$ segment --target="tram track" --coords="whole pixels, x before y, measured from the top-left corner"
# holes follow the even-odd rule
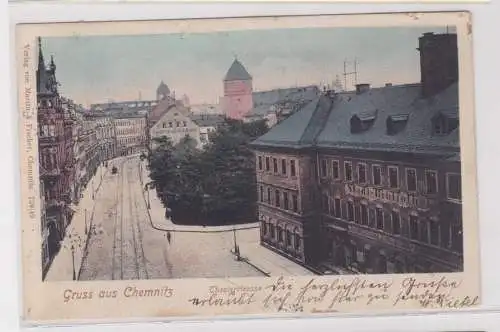
[[[134,249],[134,258],[135,262],[137,279],[149,279],[144,251],[142,230],[141,229],[139,219],[137,202],[135,201],[136,197],[134,192],[132,190],[130,176],[133,172],[133,165],[127,165],[127,177],[128,177],[127,181],[128,187],[127,185],[128,192],[130,196],[128,202],[130,214],[129,217],[133,219],[130,220],[130,224],[132,232],[132,238]]]
[[[124,179],[123,170],[123,166],[127,159],[124,159],[118,166],[120,169],[118,173],[116,191],[116,195],[115,193],[116,200],[114,218],[114,233],[112,263],[112,280],[123,280],[123,185]],[[119,270],[120,272],[118,276],[116,271],[119,264]],[[119,249],[119,257],[116,255]],[[119,240],[117,235],[119,234]]]

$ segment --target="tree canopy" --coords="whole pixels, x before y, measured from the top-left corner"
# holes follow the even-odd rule
[[[158,195],[165,207],[169,207],[172,212],[172,222],[182,224],[192,224],[215,225],[255,222],[257,195],[254,152],[250,149],[249,143],[265,133],[268,129],[264,120],[250,123],[234,120],[227,120],[225,125],[219,128],[210,138],[210,143],[201,150],[196,148],[196,141],[188,137],[184,139],[176,145],[164,137],[156,140],[157,146],[151,153],[149,160],[150,175],[152,180],[152,184],[157,190]]]

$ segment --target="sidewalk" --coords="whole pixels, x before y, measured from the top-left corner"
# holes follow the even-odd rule
[[[225,232],[235,230],[238,238],[238,244],[241,256],[246,263],[252,266],[268,276],[285,276],[289,275],[298,276],[316,275],[314,273],[294,262],[260,245],[260,226],[259,222],[244,225],[226,226],[185,226],[173,224],[170,219],[165,219],[165,209],[157,196],[156,190],[149,190],[149,197],[150,207],[149,214],[154,227],[160,230],[167,230],[175,232],[204,232],[208,233]],[[144,184],[150,181],[144,163],[142,167],[142,178]],[[143,191],[146,202],[147,200],[147,193]],[[234,250],[231,251],[234,256]]]
[[[108,170],[103,166],[99,166],[93,179],[90,180],[77,207],[70,224],[68,225],[65,237],[61,243],[61,248],[59,252],[54,258],[45,278],[46,281],[68,281],[73,280],[73,272],[78,279],[79,272],[90,232],[86,236],[85,231],[86,226],[84,222],[87,222],[87,227],[90,228],[94,213],[95,203],[98,199],[102,182],[101,177],[101,171],[103,180]],[[94,191],[95,189],[94,199],[92,199],[92,181],[94,181]],[[72,252],[71,248],[73,245],[74,251],[74,264],[73,261]]]
[[[240,254],[244,261],[245,261],[269,276],[305,276],[314,275],[316,274],[298,264],[264,247],[258,242],[254,242],[250,243],[239,243]]]

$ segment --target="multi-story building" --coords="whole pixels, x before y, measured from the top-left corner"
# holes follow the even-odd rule
[[[372,88],[367,84],[357,84],[356,91],[339,93],[328,91],[252,143],[256,151],[256,162],[262,245],[319,272],[336,273],[374,273],[447,272],[463,270],[461,183],[458,102],[458,77],[457,62],[451,55],[457,57],[456,34],[435,35],[426,33],[420,40],[422,83]]]
[[[107,160],[114,158],[116,154],[116,128],[114,119],[111,116],[103,114],[92,114],[88,117],[95,122],[96,133],[96,137],[98,142],[98,158],[101,163]]]
[[[53,257],[59,249],[59,242],[64,236],[65,230],[72,216],[72,211],[69,206],[71,202],[71,186],[73,179],[73,166],[74,168],[72,129],[74,119],[68,111],[63,107],[61,97],[58,91],[58,83],[55,76],[56,66],[52,58],[47,69],[41,47],[41,42],[39,38],[39,56],[37,72],[37,102],[39,130],[38,134],[39,150],[39,172],[43,185],[46,208],[46,224],[48,243],[49,256]]]
[[[153,149],[156,147],[155,138],[166,137],[174,144],[178,144],[181,140],[187,136],[191,138],[197,142],[197,146],[201,146],[200,131],[199,126],[192,120],[188,109],[182,106],[171,106],[163,116],[157,120],[150,130],[151,148]]]
[[[116,133],[116,149],[117,155],[127,155],[139,153],[145,151],[148,143],[147,134],[148,129],[147,124],[147,115],[134,113],[126,113],[122,114],[118,114],[114,115],[114,121]]]
[[[99,151],[100,143],[97,138],[97,124],[92,117],[83,116],[82,129],[80,138],[83,151],[79,158],[80,168],[80,185],[83,191],[86,188],[87,184],[92,178],[96,174],[100,161]]]

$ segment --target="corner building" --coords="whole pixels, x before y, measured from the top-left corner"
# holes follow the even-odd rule
[[[458,70],[449,67],[457,66],[457,61],[443,61],[442,50],[451,48],[457,58],[456,34],[439,35],[426,34],[419,40],[421,57],[424,57],[421,83],[373,88],[366,84],[358,84],[355,91],[339,93],[328,91],[255,141],[259,215],[261,226],[261,244],[319,273],[333,274],[354,273],[419,273],[463,271],[463,251],[458,96]],[[434,46],[426,49],[425,44]],[[439,69],[430,70],[426,66]]]
[[[47,268],[52,258],[56,255],[60,248],[60,241],[64,238],[66,230],[74,212],[70,206],[72,199],[72,184],[74,180],[73,130],[74,119],[67,108],[63,107],[63,100],[58,90],[59,83],[56,78],[56,66],[52,56],[48,66],[46,65],[41,46],[41,39],[38,38],[38,65],[36,73],[37,85],[37,101],[39,166],[39,172],[41,181],[40,188],[43,192],[45,211],[41,226],[43,241],[45,248],[42,256],[44,269]]]

